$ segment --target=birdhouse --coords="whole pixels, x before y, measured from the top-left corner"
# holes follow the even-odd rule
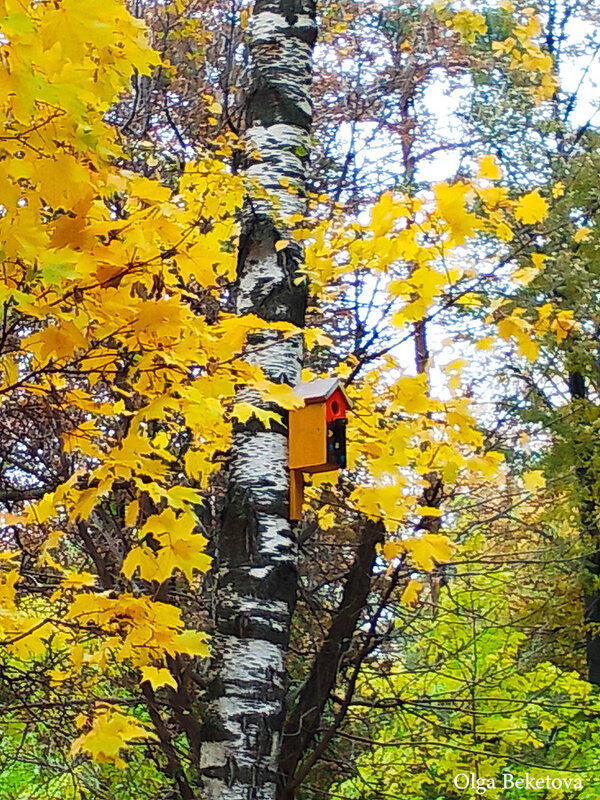
[[[295,393],[304,400],[304,406],[289,412],[289,464],[291,480],[290,501],[290,519],[300,519],[302,502],[303,472],[312,473],[342,469],[347,466],[346,449],[346,413],[351,405],[339,382],[335,378],[319,379],[301,383],[294,388]]]

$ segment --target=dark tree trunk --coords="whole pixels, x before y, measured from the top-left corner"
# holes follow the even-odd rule
[[[581,463],[575,468],[580,490],[579,514],[584,547],[590,552],[585,562],[586,574],[584,578],[584,619],[586,627],[586,656],[589,682],[600,686],[600,592],[597,587],[600,574],[600,532],[598,526],[598,510],[593,495],[594,479],[586,463],[586,453],[578,450],[576,456]],[[570,395],[574,403],[586,403],[587,395],[584,377],[578,372],[570,372],[568,377]]]
[[[354,563],[347,577],[341,602],[304,684],[286,720],[280,768],[281,778],[278,800],[292,800],[295,794],[293,780],[295,771],[318,732],[322,714],[331,693],[335,687],[341,660],[348,649],[360,617],[366,606],[371,586],[373,560],[376,554],[376,545],[384,540],[384,529],[382,524],[366,520],[364,524]]]

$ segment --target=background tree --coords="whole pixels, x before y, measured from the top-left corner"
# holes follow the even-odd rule
[[[17,797],[32,782],[41,794],[157,797],[273,793],[277,768],[280,797],[362,793],[396,791],[390,762],[411,766],[406,791],[438,796],[452,769],[466,763],[482,774],[554,758],[593,774],[580,741],[595,743],[589,689],[569,672],[583,669],[579,592],[585,548],[572,520],[581,496],[589,504],[594,486],[578,496],[572,441],[588,475],[593,461],[589,400],[578,404],[578,427],[564,426],[564,406],[552,389],[542,417],[540,397],[557,374],[592,374],[563,354],[585,339],[588,306],[575,304],[594,284],[582,276],[572,296],[553,284],[551,256],[564,245],[563,277],[574,245],[551,226],[586,239],[579,210],[593,193],[592,172],[576,193],[543,160],[556,149],[557,92],[548,51],[565,53],[570,9],[540,8],[541,29],[529,7],[468,8],[442,4],[321,5],[313,140],[306,140],[306,64],[314,28],[304,19],[276,29],[249,20],[246,6],[182,3],[133,8],[147,23],[164,61],[150,74],[151,56],[119,5],[6,9],[6,169],[15,194],[3,219],[6,247],[2,482],[10,547],[4,574],[6,767],[2,778]],[[261,474],[263,463],[282,465],[284,432],[274,411],[294,403],[284,384],[295,379],[305,284],[279,281],[299,268],[300,242],[305,242],[309,298],[307,348],[305,377],[332,370],[347,378],[355,409],[350,431],[353,471],[313,482],[303,526],[297,531],[300,579],[288,660],[288,722],[282,722],[283,664],[296,563],[285,518],[285,471]],[[231,654],[256,648],[278,677],[256,662],[260,680],[249,683]],[[271,570],[280,556],[292,580],[259,583],[253,570]],[[296,36],[307,44],[293,48],[292,76],[272,69]],[[488,378],[505,353],[511,353],[506,391]],[[451,117],[460,136],[434,108],[436,93],[456,101]],[[587,155],[593,138],[566,127],[562,135]],[[474,421],[469,394],[491,384],[483,410]],[[203,580],[202,536],[209,538],[216,569]],[[446,378],[436,351],[442,336],[453,338]],[[250,199],[241,214],[241,244],[232,218],[243,190]],[[515,732],[490,733],[510,706]],[[133,97],[113,101],[134,66]],[[214,668],[206,656],[204,629],[214,629]],[[278,630],[262,613],[271,602],[279,602]],[[105,40],[90,41],[87,19],[96,18]],[[43,62],[40,48],[57,39],[54,60]],[[282,547],[259,553],[277,527]],[[300,194],[306,175],[312,193],[306,214]],[[241,133],[264,155],[262,161],[234,136]],[[295,147],[281,149],[282,120]],[[65,67],[84,57],[77,81]],[[100,119],[117,124],[122,147]],[[57,198],[57,174],[72,176]],[[466,353],[473,363],[463,370],[453,359]],[[477,692],[482,687],[499,692],[493,703]],[[382,741],[381,728],[393,726],[396,739]],[[133,746],[123,773],[122,743]],[[588,42],[576,42],[570,59],[585,51]],[[240,182],[241,166],[258,180]],[[440,740],[426,745],[410,731]],[[267,460],[256,442],[274,448]],[[501,596],[512,580],[510,606]],[[72,44],[61,44],[68,21]],[[577,12],[594,18],[593,3]]]

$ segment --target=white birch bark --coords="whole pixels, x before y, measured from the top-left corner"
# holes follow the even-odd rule
[[[288,515],[287,435],[283,427],[267,430],[252,420],[234,431],[229,491],[218,548],[218,608],[213,646],[216,677],[212,686],[200,766],[206,800],[275,800],[284,711],[286,680],[284,662],[296,590],[296,550]],[[249,35],[251,82],[248,104],[248,141],[261,157],[249,166],[246,173],[257,180],[270,199],[251,198],[244,209],[236,300],[237,314],[254,313],[269,321],[282,320],[302,325],[306,301],[306,287],[295,282],[303,254],[292,239],[288,247],[276,253],[274,243],[290,236],[282,216],[305,213],[304,186],[311,113],[310,101],[311,53],[316,33],[314,0],[255,0]],[[300,377],[302,346],[298,338],[284,340],[275,332],[254,335],[248,343],[247,358],[260,366],[271,380],[294,385]],[[292,195],[281,182],[298,190]]]

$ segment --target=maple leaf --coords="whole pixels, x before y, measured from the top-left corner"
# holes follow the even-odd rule
[[[517,204],[515,215],[517,219],[525,224],[534,224],[543,220],[547,216],[548,210],[548,204],[541,196],[538,190],[534,190],[520,198]]]
[[[554,309],[553,305],[550,303],[546,303],[537,308],[537,312],[538,318],[534,328],[538,335],[542,335],[550,328],[550,319],[553,313]]]
[[[548,257],[544,254],[540,253],[531,253],[531,259],[535,268],[539,270],[543,269],[545,260]]]
[[[90,487],[92,488],[82,490],[77,493],[77,499],[71,509],[71,516],[73,520],[84,520],[88,518],[95,506],[99,498],[99,491],[98,487]]]
[[[502,241],[511,241],[514,235],[512,230],[509,225],[505,222],[500,222],[496,227],[495,232],[497,237]]]
[[[479,165],[478,177],[493,181],[501,179],[501,172],[493,156],[491,155],[486,155],[480,160]]]
[[[316,346],[320,346],[324,347],[331,346],[332,342],[331,338],[325,334],[318,328],[306,328],[303,333],[304,335],[304,340],[306,348],[310,351]]]
[[[585,226],[577,230],[573,235],[573,241],[577,243],[588,240],[590,236],[591,229]]]
[[[574,319],[572,310],[568,309],[569,310],[561,310],[557,312],[554,319],[551,324],[551,330],[555,333],[557,342],[560,342],[567,338],[567,337],[571,331],[579,327],[577,321]]]
[[[420,413],[425,413],[431,410],[431,400],[427,397],[426,386],[426,376],[422,375],[401,377],[396,383],[396,390],[403,409],[409,414]]]
[[[274,412],[260,408],[244,401],[241,401],[234,404],[232,412],[233,417],[243,424],[253,417],[255,417],[267,428],[271,427],[272,422],[281,422],[280,416]],[[288,391],[281,395],[284,399],[289,397],[290,387],[286,387]],[[296,404],[298,399],[292,393],[292,396]]]
[[[421,516],[436,517],[440,517],[442,513],[439,508],[432,507],[426,506],[418,506],[415,512]]]
[[[388,233],[398,215],[396,212],[396,202],[392,192],[384,192],[379,198],[372,210],[371,215],[371,228],[376,237],[380,237]]]
[[[538,274],[538,270],[533,267],[525,267],[517,270],[511,275],[511,279],[515,282],[523,286],[527,286]]]
[[[0,575],[0,606],[4,609],[15,610],[16,608],[15,602],[16,588],[16,584],[20,579],[20,575],[17,569],[14,569]]]
[[[197,489],[190,487],[177,485],[166,489],[165,496],[168,501],[170,506],[175,509],[185,510],[190,505],[201,505],[203,501],[203,494]]]
[[[271,402],[280,407],[289,410],[299,408],[304,405],[304,400],[296,395],[292,387],[284,383],[274,383],[266,380],[256,382],[256,387],[264,401]]]
[[[200,533],[194,533],[197,523],[192,513],[187,508],[177,517],[173,508],[168,508],[159,514],[151,516],[142,527],[140,534],[143,538],[150,535],[160,547],[155,551],[144,544],[132,549],[123,562],[122,572],[129,579],[137,569],[144,580],[162,583],[178,568],[190,582],[195,570],[205,572],[210,568],[211,558],[203,551],[207,541]],[[173,487],[176,491],[177,506],[181,498],[186,496],[186,487]],[[190,497],[197,500],[197,492],[189,488]]]
[[[383,555],[386,560],[390,561],[398,557],[406,552],[406,548],[403,542],[395,541],[390,541],[384,543],[382,550]]]
[[[58,325],[52,325],[26,339],[23,344],[37,359],[41,363],[45,364],[50,358],[63,359],[74,356],[77,350],[86,348],[87,344],[86,339],[71,321],[63,321]]]
[[[532,492],[539,488],[542,488],[546,485],[542,470],[532,470],[522,474],[521,478],[525,487],[528,491]]]
[[[168,669],[164,668],[158,668],[154,666],[140,666],[141,677],[142,675],[141,682],[148,681],[154,690],[162,686],[168,685],[176,691],[178,687],[175,679]]]
[[[405,605],[412,607],[416,606],[422,587],[419,581],[412,579],[408,581],[408,582],[401,596],[401,602]]]
[[[211,559],[203,550],[207,540],[199,534],[189,538],[179,537],[174,533],[170,536],[164,536],[160,539],[162,546],[155,555],[156,571],[154,579],[161,583],[169,577],[176,568],[184,574],[188,581],[192,580],[194,571],[206,572],[210,569]]]
[[[51,597],[51,602],[52,602],[61,595],[61,590],[77,590],[86,587],[94,586],[96,581],[96,576],[86,571],[81,572],[67,571],[66,570],[60,584],[60,589],[53,593]]]
[[[532,362],[537,358],[538,352],[538,348],[537,344],[531,335],[532,327],[529,322],[520,316],[524,309],[514,309],[510,315],[501,319],[498,323],[498,332],[501,337],[505,339],[514,338],[521,353]]]
[[[138,569],[141,578],[150,582],[158,579],[157,574],[158,570],[155,556],[152,550],[142,544],[131,549],[123,561],[121,572],[129,580]]]
[[[448,26],[452,28],[459,33],[462,41],[467,42],[474,42],[477,34],[484,35],[487,29],[484,16],[465,9],[458,12],[447,22]]]
[[[125,761],[119,756],[119,752],[132,740],[136,739],[157,740],[156,734],[135,720],[112,708],[102,707],[95,716],[90,730],[74,740],[71,747],[71,756],[85,750],[97,762],[112,763],[116,766],[124,769],[126,765]]]
[[[425,533],[420,538],[410,539],[405,542],[406,549],[410,554],[416,566],[428,572],[434,569],[435,565],[449,562],[451,558],[450,547],[450,543],[447,537],[441,534]]]
[[[466,237],[481,227],[481,223],[475,214],[466,211],[465,206],[467,193],[471,191],[470,187],[462,183],[458,182],[454,184],[442,183],[436,185],[434,190],[438,211],[446,221],[451,233],[451,244],[463,244]]]
[[[126,526],[130,527],[134,525],[137,519],[139,513],[140,505],[139,500],[132,500],[128,505],[124,515],[124,521]]]
[[[198,631],[186,630],[179,634],[174,641],[174,652],[181,653],[193,657],[195,656],[207,658],[211,655],[208,645],[208,637],[206,633]]]

